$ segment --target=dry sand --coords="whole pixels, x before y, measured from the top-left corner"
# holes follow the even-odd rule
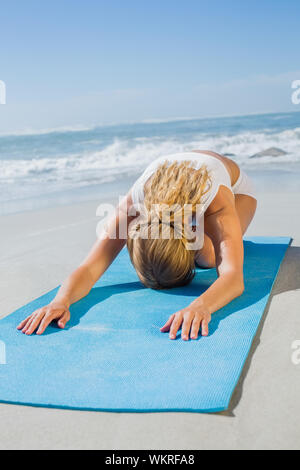
[[[0,405],[0,449],[205,449],[300,449],[300,366],[293,365],[291,358],[293,341],[300,338],[300,228],[299,213],[300,195],[295,192],[283,193],[260,191],[258,212],[255,221],[249,230],[248,235],[273,235],[292,236],[294,240],[284,261],[267,310],[228,412],[214,415],[181,413],[140,414],[80,412],[7,405]],[[0,317],[4,316],[58,285],[83,258],[94,241],[96,221],[95,212],[97,202],[92,202],[35,212],[0,217],[0,241],[1,245],[0,266]]]

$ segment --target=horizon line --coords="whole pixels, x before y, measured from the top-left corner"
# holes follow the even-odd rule
[[[24,128],[20,130],[3,132],[2,134],[0,131],[0,137],[10,137],[43,135],[59,133],[68,133],[85,132],[95,130],[99,128],[107,128],[120,126],[146,124],[165,124],[174,122],[195,121],[199,121],[217,119],[221,119],[243,117],[263,116],[296,114],[300,112],[299,110],[292,111],[278,111],[254,112],[246,114],[235,114],[213,115],[189,117],[149,118],[140,120],[111,122],[112,123],[102,123],[92,124],[88,126],[86,125],[68,125],[51,128],[31,129],[33,128]]]

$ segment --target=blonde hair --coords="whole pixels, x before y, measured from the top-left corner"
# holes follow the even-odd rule
[[[137,220],[131,227],[131,232],[139,233],[139,237],[128,236],[127,245],[131,260],[141,281],[145,286],[155,289],[160,289],[186,285],[193,279],[195,272],[195,252],[187,248],[190,237],[183,228],[184,223],[181,210],[188,203],[193,216],[196,212],[197,205],[201,204],[203,197],[210,188],[210,179],[206,165],[197,170],[193,168],[191,161],[174,162],[170,165],[167,161],[158,167],[156,171],[145,185],[144,190],[145,195],[144,204],[146,211],[146,218]],[[169,238],[165,239],[164,220],[164,214],[167,207],[168,213],[168,222]],[[157,221],[158,227],[156,237],[149,236],[152,229],[153,219]]]

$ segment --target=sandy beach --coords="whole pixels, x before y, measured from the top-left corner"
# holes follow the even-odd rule
[[[254,235],[293,236],[293,242],[283,263],[266,312],[241,378],[233,397],[228,412],[214,415],[181,413],[136,414],[79,412],[6,405],[0,404],[0,449],[186,449],[299,449],[300,431],[298,419],[300,411],[300,366],[293,365],[291,358],[293,341],[300,339],[300,318],[299,314],[300,296],[300,223],[297,215],[300,199],[296,184],[285,185],[285,191],[277,192],[274,178],[258,178],[259,207],[255,220],[247,234]],[[51,208],[41,211],[2,216],[0,220],[1,230],[0,234],[1,250],[0,313],[2,318],[19,307],[57,286],[83,258],[95,239],[96,209],[100,201],[92,201],[79,204]]]

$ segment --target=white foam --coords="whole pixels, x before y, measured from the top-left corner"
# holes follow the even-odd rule
[[[35,129],[31,128],[26,128],[14,131],[2,132],[0,134],[1,137],[8,137],[13,136],[11,137],[26,136],[35,136],[50,134],[55,133],[78,132],[87,131],[92,130],[96,128],[96,126],[90,126],[76,125],[74,126],[65,126],[50,128]]]
[[[266,130],[259,132],[246,132],[230,136],[226,135],[199,134],[194,136],[193,141],[187,142],[176,137],[166,139],[159,137],[153,138],[141,137],[134,139],[117,139],[112,143],[101,150],[90,152],[84,152],[61,157],[36,158],[20,160],[8,159],[0,160],[0,181],[8,183],[19,181],[23,178],[28,181],[49,182],[66,182],[70,184],[84,185],[93,182],[113,181],[127,174],[137,174],[148,164],[156,158],[168,154],[196,149],[210,149],[223,154],[233,154],[237,162],[243,165],[257,165],[275,162],[300,162],[300,128],[274,133]],[[277,147],[285,151],[287,155],[276,157],[265,157],[250,159],[251,156],[270,147]]]

